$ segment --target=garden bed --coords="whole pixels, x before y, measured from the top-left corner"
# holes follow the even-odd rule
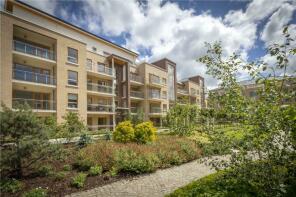
[[[128,179],[145,173],[149,173],[161,168],[165,168],[194,160],[201,156],[201,151],[192,140],[185,137],[169,136],[159,136],[155,142],[148,144],[126,143],[119,143],[112,141],[99,140],[80,149],[75,145],[63,145],[63,151],[62,158],[58,159],[49,159],[41,164],[38,164],[38,169],[29,170],[24,172],[25,177],[19,180],[22,186],[20,191],[14,193],[2,192],[2,196],[21,196],[24,192],[40,187],[46,189],[49,196],[61,196],[75,192],[89,189],[107,184],[123,179]],[[87,175],[86,179],[82,187],[78,188],[71,186],[72,179],[81,173]],[[102,172],[95,176],[89,176],[90,172],[89,168],[97,165],[102,167]]]

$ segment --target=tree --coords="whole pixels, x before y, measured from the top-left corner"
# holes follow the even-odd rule
[[[8,172],[9,174],[13,174],[19,177],[23,177],[23,169],[27,168],[39,161],[46,158],[52,152],[51,147],[48,141],[47,133],[46,129],[42,123],[27,105],[20,105],[16,110],[12,110],[3,105],[3,110],[0,117],[1,127],[1,167],[1,171]]]
[[[178,104],[176,105],[170,109],[167,115],[167,123],[170,130],[177,134],[181,136],[191,134],[196,128],[197,123],[198,119],[199,109],[194,105],[180,105]]]
[[[77,135],[84,133],[87,129],[83,121],[80,117],[79,114],[73,112],[69,112],[62,118],[64,118],[64,122],[60,125],[58,126],[57,131],[58,129],[57,137],[63,137],[70,138]]]
[[[295,133],[296,108],[295,103],[290,105],[283,105],[283,100],[292,96],[295,96],[295,92],[285,91],[285,84],[291,80],[295,82],[295,78],[289,78],[286,74],[289,57],[294,57],[296,53],[295,43],[288,32],[288,28],[285,28],[283,32],[285,39],[284,44],[275,44],[268,48],[270,56],[275,57],[278,63],[274,66],[261,62],[244,63],[244,67],[249,72],[250,76],[263,86],[258,93],[258,98],[255,102],[251,100],[247,101],[243,99],[239,93],[235,79],[238,69],[236,64],[238,55],[234,55],[224,61],[221,57],[222,51],[220,44],[208,45],[209,48],[207,56],[200,58],[201,62],[206,63],[208,69],[208,73],[222,81],[222,87],[225,88],[225,98],[228,100],[222,100],[221,108],[227,113],[231,114],[231,118],[235,118],[242,117],[245,123],[251,126],[246,138],[246,142],[241,146],[230,145],[237,150],[231,154],[230,159],[214,162],[211,164],[218,169],[221,167],[228,168],[227,173],[220,179],[225,182],[235,179],[237,184],[229,186],[225,189],[232,191],[237,190],[238,185],[242,189],[247,189],[258,196],[289,196],[296,184],[295,178],[296,174]],[[219,148],[223,148],[225,143],[214,144]],[[281,77],[276,75],[281,73]]]

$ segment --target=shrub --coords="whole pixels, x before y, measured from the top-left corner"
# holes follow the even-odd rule
[[[108,173],[111,177],[115,177],[117,175],[118,171],[119,170],[115,167],[112,167]]]
[[[73,168],[70,167],[72,166],[67,164],[63,166],[63,170],[65,171],[69,171]]]
[[[48,165],[43,165],[45,166],[41,166],[38,170],[37,173],[39,176],[43,176],[43,177],[51,175],[53,173],[53,169],[52,166]]]
[[[87,174],[83,173],[79,173],[77,176],[73,177],[71,181],[71,185],[72,187],[81,188],[83,187],[86,180]]]
[[[31,190],[27,192],[26,192],[21,196],[23,197],[46,197],[47,195],[47,190],[42,188],[36,188]]]
[[[96,166],[92,166],[89,170],[88,174],[91,176],[94,176],[102,174],[102,167],[98,165],[94,165]]]
[[[78,142],[77,141],[77,146],[80,148],[82,148],[86,146],[86,145],[91,143],[92,141],[91,137],[87,134],[85,133],[81,135]]]
[[[77,160],[73,165],[74,168],[80,171],[88,171],[93,164],[93,162],[92,161],[87,159],[88,158],[79,157],[79,159],[77,159]]]
[[[157,166],[158,160],[158,158],[153,154],[149,154],[137,155],[136,153],[131,150],[120,150],[116,153],[115,158],[115,164],[118,171],[136,173],[136,174],[150,172],[155,171]]]
[[[23,186],[22,182],[19,181],[15,179],[9,179],[7,180],[1,180],[0,183],[0,191],[2,192],[6,192],[13,193],[17,192],[21,190]]]
[[[54,179],[59,181],[65,179],[65,178],[67,174],[66,172],[62,171],[58,172],[54,174]]]
[[[135,140],[136,142],[145,144],[145,143],[154,141],[156,137],[156,128],[154,127],[152,122],[144,122],[137,125],[136,124],[135,131]]]
[[[116,127],[115,131],[113,133],[113,139],[118,142],[122,142],[125,143],[133,141],[134,137],[134,129],[132,123],[129,121],[123,121],[125,122],[120,122]]]

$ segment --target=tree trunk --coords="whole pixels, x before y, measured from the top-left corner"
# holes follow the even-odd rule
[[[17,155],[15,163],[16,165],[15,164],[16,176],[19,178],[21,178],[23,175],[22,167],[21,154],[19,147],[19,142],[17,139],[16,146],[16,157]]]

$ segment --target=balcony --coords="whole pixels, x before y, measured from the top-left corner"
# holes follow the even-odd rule
[[[34,72],[24,71],[25,70],[14,69],[13,72],[13,79],[23,81],[34,83],[38,84],[45,85],[55,86],[56,84],[56,79],[53,77],[49,75],[42,74]]]
[[[130,91],[130,97],[133,98],[140,99],[144,99],[144,93],[139,91]]]
[[[178,87],[177,92],[178,94],[189,95],[189,91],[188,90],[180,89]]]
[[[142,84],[140,85],[144,84],[144,78],[134,73],[130,73],[130,81],[135,83],[136,84]]]
[[[25,104],[29,105],[33,111],[40,112],[44,111],[45,112],[55,112],[56,110],[56,105],[54,101],[48,100],[37,100],[33,99],[19,98],[13,98],[12,103],[13,108],[20,104],[24,105]]]
[[[99,93],[108,94],[112,96],[113,94],[112,87],[110,86],[100,85],[92,83],[87,83],[87,90],[90,91]]]
[[[143,112],[143,109],[139,107],[131,107],[131,113],[135,114]]]
[[[113,77],[113,69],[103,65],[97,64],[87,63],[86,66],[86,70],[92,72],[92,73],[101,74],[106,76]]]
[[[114,126],[111,124],[107,124],[105,125],[89,125],[87,126],[89,130],[94,131],[102,129],[110,129]]]
[[[154,75],[150,75],[150,84],[153,85],[160,86],[164,86],[167,84],[159,77]]]
[[[161,96],[160,92],[149,92],[149,98],[151,99],[155,99],[160,100],[161,98]]]
[[[159,107],[150,107],[150,113],[154,114],[158,114],[161,113],[161,108]]]
[[[51,60],[55,61],[55,56],[54,52],[47,49],[32,45],[21,41],[15,40],[13,42],[14,50],[18,52],[24,53],[30,55],[31,55],[45,59]]]
[[[88,104],[87,107],[87,111],[89,112],[93,112],[104,113],[102,114],[107,113],[113,113],[112,106],[112,105],[95,104]]]

